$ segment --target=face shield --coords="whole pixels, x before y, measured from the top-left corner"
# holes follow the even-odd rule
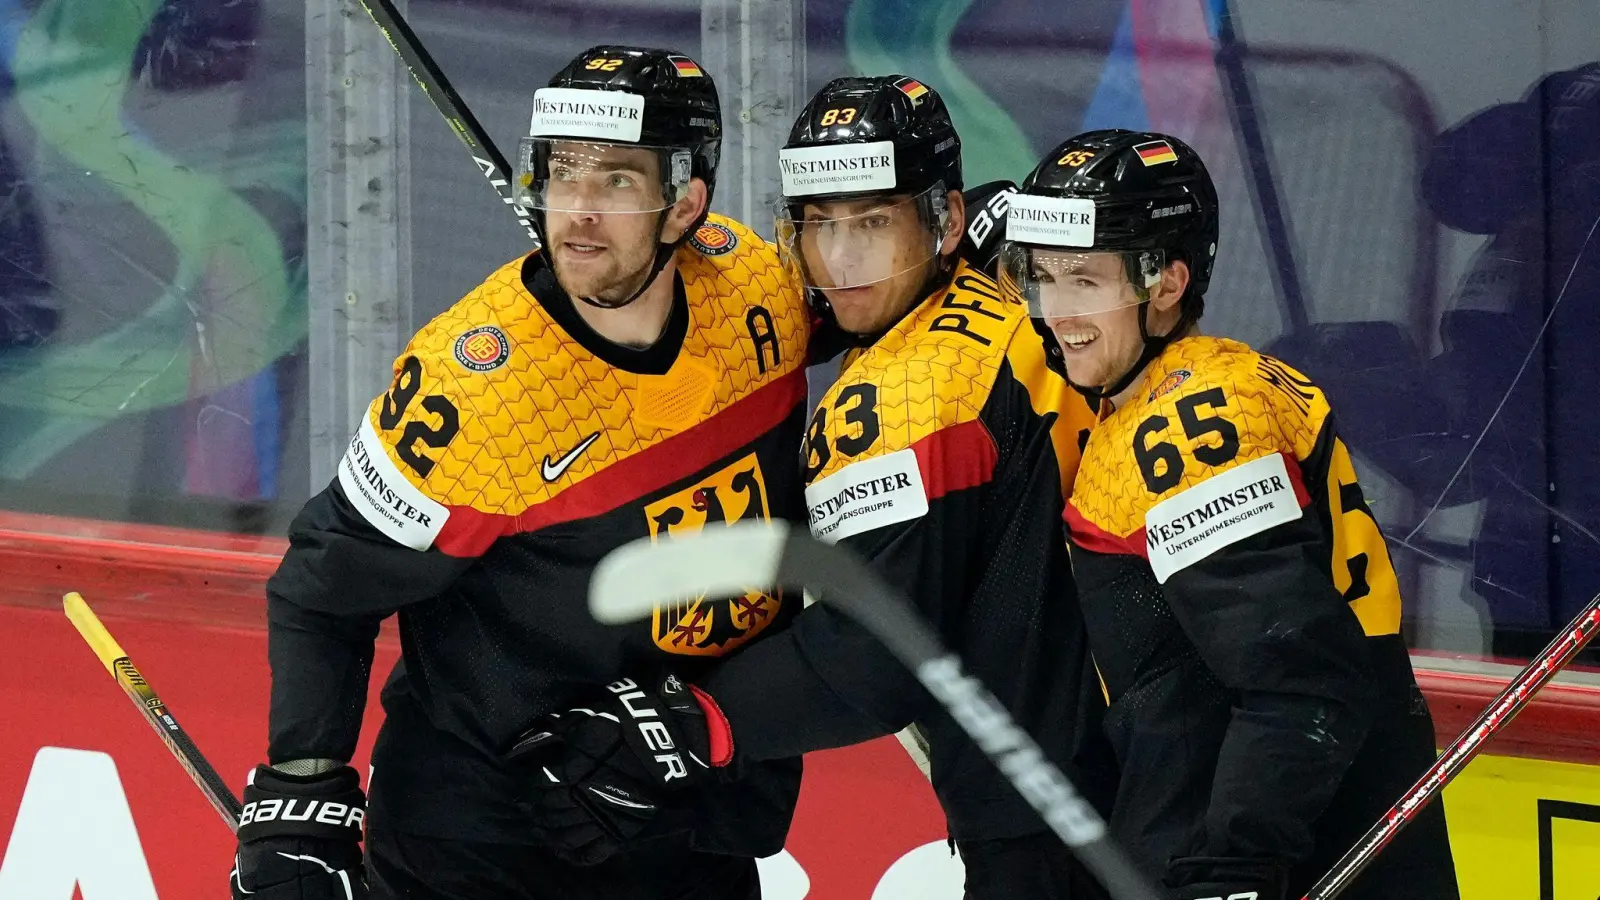
[[[639,143],[643,132],[644,96],[627,92],[568,88],[544,88],[536,92],[528,135],[519,142],[514,200],[528,208],[544,212],[600,214],[646,214],[664,211],[686,196],[692,174],[693,154],[689,148],[657,146]]]
[[[888,195],[846,200],[789,198],[782,202],[775,216],[777,243],[782,264],[805,286],[825,291],[866,287],[927,266],[938,254],[948,219],[946,191],[940,183],[914,195]]]
[[[639,214],[663,212],[687,195],[692,171],[692,153],[688,149],[580,141],[567,138],[528,137],[520,141],[515,199],[526,207],[547,212],[599,214]]]
[[[1049,320],[1088,316],[1142,303],[1148,298],[1150,288],[1159,283],[1166,257],[1161,251],[1089,252],[1037,247],[1009,241],[1001,246],[998,270],[1002,289],[1009,297],[1026,301],[1031,317]]]
[[[1027,303],[1031,316],[1047,320],[1087,316],[1141,303],[1149,297],[1149,289],[1160,281],[1166,258],[1161,251],[1096,251],[1096,205],[1088,198],[1066,198],[1019,193],[1011,197],[1007,214],[1007,239],[1001,246],[998,262],[998,275],[1003,292]]]

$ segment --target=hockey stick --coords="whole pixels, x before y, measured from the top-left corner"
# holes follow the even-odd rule
[[[392,0],[360,0],[361,4],[403,61],[423,92],[441,114],[468,150],[478,167],[535,243],[543,245],[528,209],[516,202],[510,183],[511,171],[506,159],[477,120],[396,8]]]
[[[1600,595],[1596,595],[1589,604],[1506,688],[1440,757],[1404,796],[1307,893],[1305,900],[1329,900],[1346,888],[1376,856],[1483,748],[1504,726],[1508,724],[1555,675],[1580,652],[1600,628]]]
[[[1245,154],[1246,178],[1274,267],[1275,281],[1283,312],[1292,331],[1301,331],[1309,324],[1306,299],[1295,261],[1286,217],[1275,180],[1249,78],[1244,65],[1245,47],[1234,26],[1234,14],[1228,7],[1227,0],[1217,0],[1217,49],[1215,58],[1228,99],[1231,117]]]
[[[590,586],[590,610],[598,621],[619,624],[650,616],[654,608],[689,596],[740,596],[753,585],[804,589],[858,622],[908,667],[1116,900],[1154,900],[1156,894],[1107,835],[1105,823],[980,681],[964,673],[960,659],[945,649],[935,633],[906,602],[850,551],[816,540],[804,530],[775,522],[738,524],[656,542],[644,537],[609,553],[597,567]]]
[[[232,831],[236,832],[243,806],[174,718],[113,637],[77,591],[64,595],[63,602],[66,615],[158,735]]]

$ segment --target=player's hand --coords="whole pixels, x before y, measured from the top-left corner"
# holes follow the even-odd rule
[[[1286,868],[1270,860],[1242,858],[1188,857],[1174,860],[1166,878],[1170,900],[1286,900]]]
[[[725,719],[709,696],[669,674],[658,681],[623,680],[608,686],[577,707],[539,719],[516,740],[507,759],[519,771],[534,830],[548,849],[574,864],[592,865],[605,860],[629,844],[657,819],[672,795],[703,781],[713,769],[732,761],[732,739]]]
[[[239,843],[229,883],[233,900],[365,900],[368,894],[360,844],[365,813],[365,800],[356,771],[347,766],[313,776],[293,776],[265,766],[258,766],[244,792],[244,809],[238,833]]]

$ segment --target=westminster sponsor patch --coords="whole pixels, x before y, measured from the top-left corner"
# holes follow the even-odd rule
[[[1096,208],[1093,200],[1082,198],[1062,198],[1019,193],[1011,198],[1007,218],[1007,240],[1038,245],[1070,247],[1090,247],[1094,245]]]
[[[689,241],[690,246],[704,256],[720,256],[730,252],[737,246],[737,238],[731,230],[723,225],[715,223],[706,223],[696,230]]]
[[[1300,519],[1303,514],[1283,454],[1276,453],[1223,471],[1149,508],[1145,518],[1146,555],[1158,582],[1165,583],[1172,575],[1228,546],[1280,524]]]
[[[907,448],[882,456],[855,462],[807,486],[806,495],[812,536],[829,543],[878,528],[919,518],[928,512],[929,504],[915,451]]]
[[[368,415],[363,415],[361,424],[338,468],[337,477],[349,501],[368,523],[398,543],[416,550],[425,550],[434,543],[449,516],[449,510],[420,491],[396,468],[387,455]]]
[[[895,149],[891,141],[872,142],[780,149],[779,158],[783,195],[793,197],[838,193],[892,190],[896,186]]]
[[[633,143],[641,139],[644,102],[642,95],[619,91],[546,87],[535,92],[534,109],[530,123],[529,137],[593,138],[598,140]]]

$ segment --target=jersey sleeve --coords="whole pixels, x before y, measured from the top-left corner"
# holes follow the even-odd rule
[[[370,404],[339,463],[335,480],[307,503],[289,527],[289,549],[268,584],[268,655],[272,670],[269,758],[272,762],[303,758],[350,759],[357,741],[377,632],[381,621],[401,607],[439,595],[506,529],[509,480],[501,444],[516,437],[497,427],[492,383],[456,359],[457,323],[435,322],[417,335],[397,361],[392,386]],[[483,338],[460,357],[472,363],[512,351],[508,340],[499,328],[486,324],[466,339]]]
[[[1365,735],[1375,692],[1368,646],[1360,623],[1330,579],[1327,535],[1319,507],[1318,484],[1308,477],[1305,461],[1334,426],[1321,393],[1302,379],[1291,393],[1253,373],[1199,383],[1173,396],[1160,410],[1173,412],[1169,429],[1149,428],[1135,455],[1162,445],[1181,446],[1182,465],[1193,470],[1144,513],[1145,549],[1165,600],[1211,672],[1238,697],[1217,760],[1200,856],[1277,858],[1289,863],[1302,861],[1313,847],[1313,825],[1331,799]]]

